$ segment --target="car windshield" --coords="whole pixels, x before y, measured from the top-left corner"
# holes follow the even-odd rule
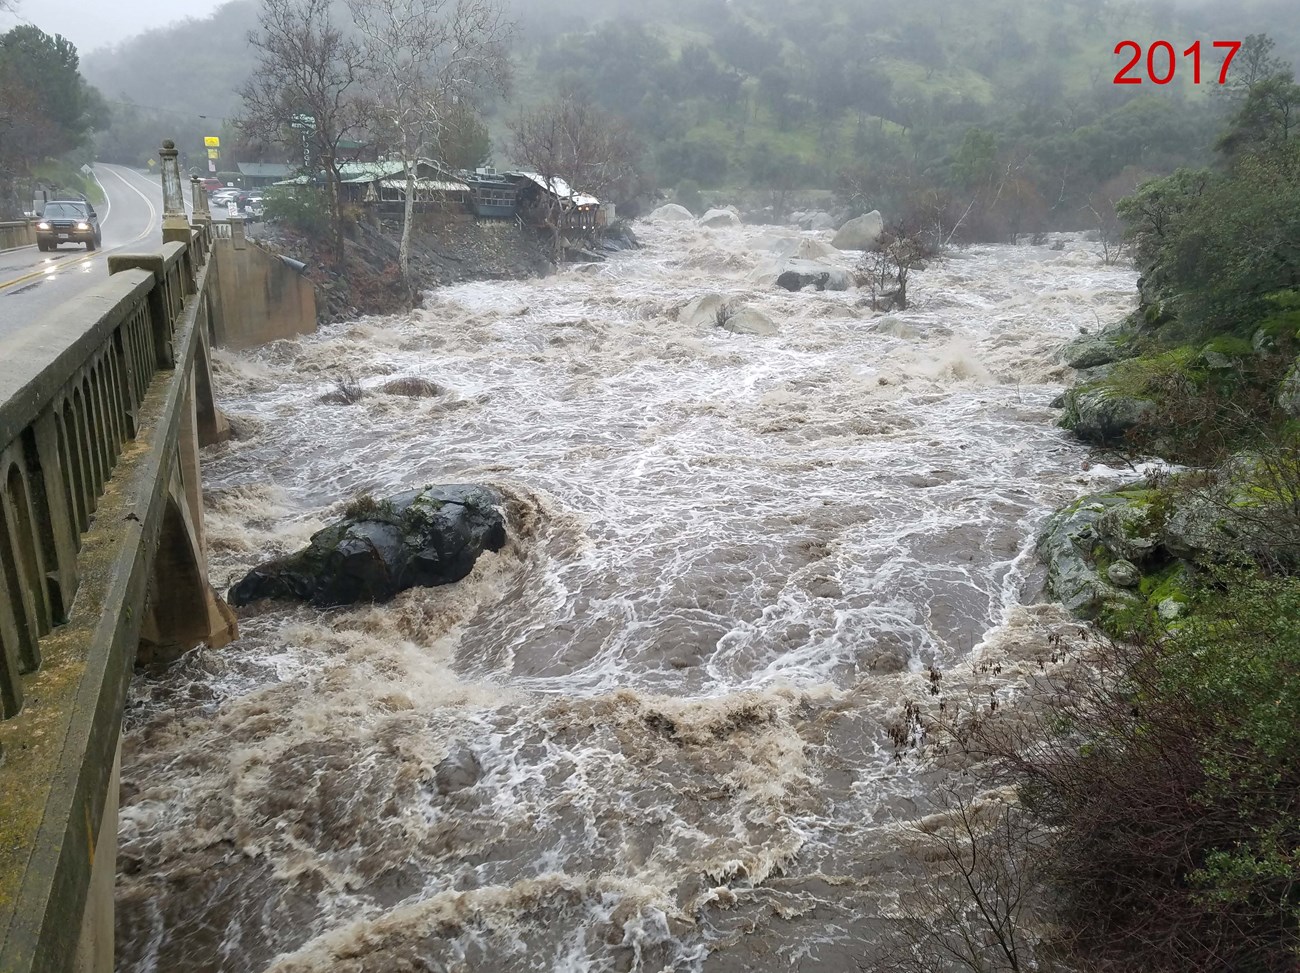
[[[85,208],[82,204],[70,202],[54,202],[46,205],[42,214],[44,219],[83,219],[87,216]]]

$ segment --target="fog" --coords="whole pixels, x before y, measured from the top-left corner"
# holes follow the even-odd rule
[[[188,17],[205,17],[227,0],[119,0],[110,4],[88,4],[79,0],[19,0],[16,14],[0,13],[0,33],[19,23],[33,24],[48,33],[64,35],[83,52],[115,44],[154,28],[167,26]]]

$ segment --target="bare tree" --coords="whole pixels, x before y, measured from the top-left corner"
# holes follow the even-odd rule
[[[922,268],[939,254],[936,248],[927,242],[923,231],[911,231],[900,223],[886,229],[876,250],[866,252],[853,273],[858,286],[868,290],[873,310],[905,310],[909,305],[907,290],[910,274],[913,270]]]
[[[304,147],[304,170],[311,173],[319,167],[325,175],[335,263],[343,263],[344,249],[340,166],[346,161],[340,145],[365,134],[369,114],[361,86],[363,63],[361,47],[331,21],[330,0],[263,0],[256,31],[249,33],[249,43],[257,50],[257,67],[240,92],[244,105],[238,126],[246,137],[261,143],[278,142],[292,149],[300,144]]]
[[[410,269],[410,238],[417,184],[417,161],[422,150],[438,145],[452,115],[478,91],[505,91],[510,77],[505,45],[512,30],[500,0],[347,0],[362,39],[367,81],[376,98],[376,117],[389,141],[402,153],[405,181],[404,218],[399,250],[400,269],[410,296],[415,295]]]
[[[601,111],[583,91],[569,88],[553,101],[529,112],[522,112],[509,126],[512,135],[511,150],[515,161],[533,170],[554,190],[560,189],[557,180],[562,180],[574,189],[603,197],[631,183],[636,178],[639,143],[622,119]],[[545,197],[546,221],[552,230],[556,263],[562,259],[563,212],[566,204],[562,192],[553,192]]]
[[[913,828],[912,845],[918,874],[899,900],[900,921],[894,929],[887,968],[896,973],[933,973],[937,970],[961,970],[973,973],[1019,973],[1054,969],[1047,956],[1036,950],[1038,936],[1046,925],[1043,875],[1039,874],[1041,859],[1033,850],[1046,839],[1045,829],[1020,807],[1008,791],[974,797],[948,787],[941,794],[941,811]]]

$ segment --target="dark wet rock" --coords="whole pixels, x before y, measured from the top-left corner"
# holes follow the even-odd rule
[[[819,263],[815,261],[795,258],[789,259],[775,281],[778,286],[790,291],[800,291],[807,287],[812,287],[819,291],[847,291],[852,285],[851,275],[844,269]]]
[[[779,287],[791,291],[798,291],[808,286],[812,286],[819,291],[826,290],[830,279],[830,272],[812,273],[802,273],[794,271],[786,271],[778,276],[776,283]]]
[[[1049,403],[1049,407],[1058,409],[1064,407],[1066,403],[1066,393],[1063,392],[1058,395]]]
[[[1123,443],[1128,432],[1136,427],[1156,406],[1151,400],[1121,393],[1109,387],[1084,387],[1068,390],[1065,399],[1065,412],[1059,423],[1085,440],[1099,445],[1116,446]]]
[[[361,499],[350,505],[344,520],[314,534],[307,549],[257,566],[230,590],[229,602],[239,607],[264,598],[306,600],[319,607],[386,601],[407,588],[444,585],[464,579],[484,551],[498,551],[506,542],[505,520],[501,512],[502,497],[494,490],[474,485],[431,486],[383,500]]]
[[[1137,587],[1141,581],[1142,577],[1141,573],[1137,567],[1129,561],[1121,559],[1113,562],[1109,565],[1106,571],[1107,580],[1117,587],[1129,589]]]
[[[477,755],[471,750],[463,748],[451,754],[438,763],[435,769],[435,785],[438,793],[444,796],[476,785],[482,774],[482,765]]]
[[[621,220],[616,222],[605,230],[600,239],[600,246],[603,250],[614,252],[641,249],[642,245],[631,226],[626,222]]]

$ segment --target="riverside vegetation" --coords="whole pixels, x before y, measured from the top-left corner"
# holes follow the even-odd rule
[[[941,853],[954,865],[952,891],[965,905],[947,911],[948,927],[912,921],[906,946],[966,970],[1294,971],[1300,961],[1300,622],[1300,145],[1295,124],[1300,94],[1289,70],[1279,68],[1249,84],[1218,146],[1219,164],[1148,182],[1119,206],[1141,275],[1139,307],[1121,323],[1070,343],[1063,355],[1081,379],[1063,398],[1062,426],[1129,461],[1156,456],[1173,464],[1115,491],[1084,497],[1054,516],[1039,538],[1050,590],[1077,616],[1097,623],[1102,635],[1076,654],[1063,645],[1014,713],[988,706],[971,719],[948,719],[943,747],[976,762],[982,784],[1009,785],[1002,801],[958,799]],[[1050,917],[1026,906],[1036,894],[1052,905]]]

